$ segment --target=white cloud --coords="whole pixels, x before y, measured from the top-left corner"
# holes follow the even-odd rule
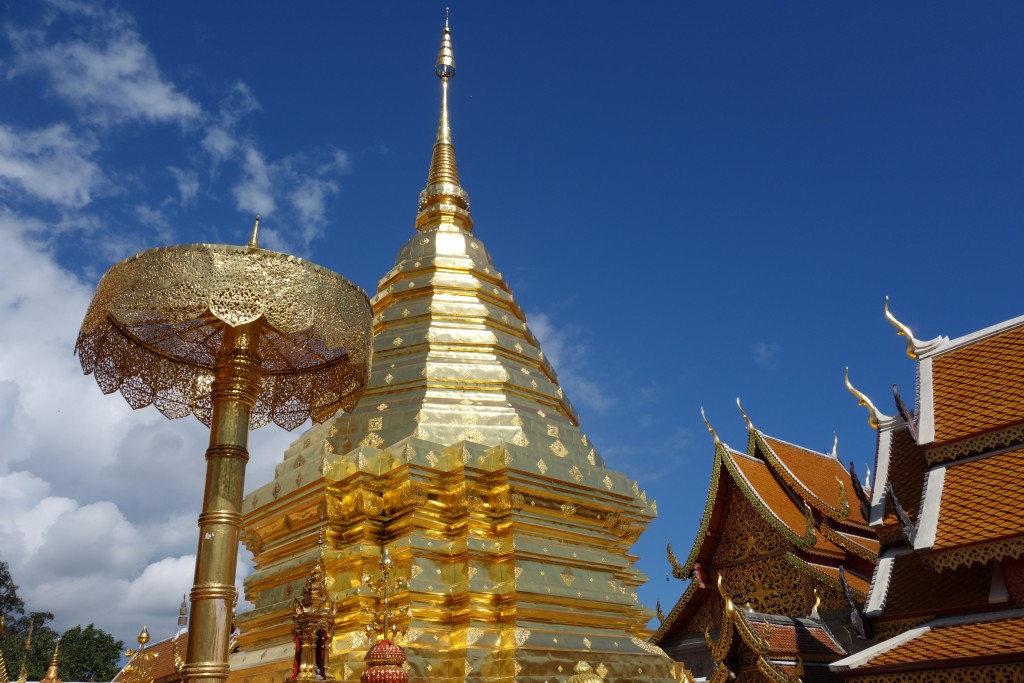
[[[560,383],[572,401],[588,407],[599,413],[605,412],[611,408],[614,402],[601,385],[589,377],[584,364],[587,348],[585,342],[579,339],[579,332],[573,327],[557,327],[545,313],[531,313],[528,317],[530,329],[537,338],[546,357],[551,363],[558,375]]]
[[[753,345],[752,350],[753,356],[755,363],[761,366],[772,366],[776,364],[778,355],[780,348],[778,344],[773,342],[767,342],[759,341]]]
[[[249,144],[245,147],[243,155],[243,177],[233,188],[237,208],[242,212],[251,213],[270,214],[275,210],[274,189],[270,176],[270,169],[259,150],[253,145]]]
[[[0,309],[5,323],[0,327],[0,495],[0,558],[6,560],[32,609],[54,611],[59,629],[92,622],[122,639],[131,640],[142,624],[165,624],[170,631],[179,601],[191,584],[197,535],[196,519],[202,496],[207,430],[192,417],[171,422],[152,409],[132,411],[119,395],[103,396],[92,377],[85,377],[71,352],[80,322],[92,293],[91,287],[58,265],[40,235],[47,233],[45,223],[0,211]],[[274,467],[294,436],[273,427],[254,432],[247,475],[251,489],[272,479]]]
[[[198,195],[199,187],[199,179],[197,171],[181,169],[173,166],[168,166],[168,170],[172,175],[176,181],[179,194],[179,198],[181,206],[188,206],[194,204]]]
[[[92,157],[97,148],[96,142],[88,135],[75,135],[66,124],[58,124],[35,130],[19,130],[0,123],[0,190],[9,193],[20,193],[64,207],[79,208],[87,205],[106,183],[103,173]]]
[[[92,21],[77,39],[48,44],[44,32],[8,29],[8,35],[15,50],[10,75],[41,73],[48,79],[53,93],[89,121],[100,126],[132,121],[165,122],[185,124],[198,118],[202,112],[200,105],[181,92],[161,74],[154,57],[137,32],[131,18],[116,10],[81,12],[71,3],[61,8],[89,16]]]

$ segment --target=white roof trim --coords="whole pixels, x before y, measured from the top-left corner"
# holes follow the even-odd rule
[[[917,410],[918,418],[917,431],[918,437],[917,441],[921,446],[935,441],[934,400],[932,364],[931,357],[920,360],[917,367],[918,383]]]
[[[918,356],[922,359],[929,358],[946,353],[996,335],[1014,328],[1024,325],[1024,315],[996,324],[966,335],[953,339],[935,347],[925,350]],[[926,344],[931,344],[939,339],[944,339],[941,337]]]
[[[875,470],[875,479],[872,491],[871,507],[868,522],[870,526],[875,527],[880,526],[883,522],[885,514],[885,501],[884,492],[885,484],[888,480],[888,473],[891,457],[893,431],[897,428],[897,424],[902,425],[902,419],[898,423],[894,420],[879,426],[877,440]]]
[[[886,549],[878,559],[871,582],[868,596],[864,607],[865,615],[869,617],[879,616],[884,608],[893,570],[895,558],[911,551],[904,547],[895,549]]]
[[[945,473],[949,463],[945,463],[932,468],[927,474],[925,480],[925,486],[921,508],[918,514],[916,534],[914,538],[914,550],[925,550],[930,548],[934,545],[940,513]]]
[[[1024,617],[1024,609],[1014,609],[994,612],[977,613],[944,618],[925,623],[920,626],[870,647],[860,652],[831,664],[830,668],[834,671],[848,671],[858,667],[877,656],[932,630],[945,627],[1004,620]]]
[[[920,626],[865,649],[855,654],[830,664],[830,670],[835,671],[848,671],[861,666],[877,656],[930,631],[931,626]]]

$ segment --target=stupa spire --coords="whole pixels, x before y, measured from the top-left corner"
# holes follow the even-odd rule
[[[450,80],[455,76],[456,68],[448,14],[446,9],[446,19],[435,67],[435,74],[441,81],[441,109],[426,187],[420,192],[416,225],[418,231],[438,229],[472,231],[472,220],[469,214],[469,196],[461,186],[453,147],[448,102],[448,89]]]
[[[41,681],[41,683],[62,683],[59,675],[58,660],[58,655],[60,642],[60,638],[57,638],[53,653],[46,675]]]

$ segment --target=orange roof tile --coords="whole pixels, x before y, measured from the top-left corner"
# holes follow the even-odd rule
[[[863,517],[848,470],[837,459],[761,434],[762,438],[791,476],[815,498],[835,508],[840,508],[841,502],[837,477],[843,484],[845,492],[844,497],[850,507],[848,522],[867,526],[867,520]],[[821,511],[820,507],[812,500],[807,501]]]
[[[920,555],[911,553],[896,558],[883,612],[885,618],[899,618],[904,616],[944,614],[957,610],[988,605],[993,565],[977,565],[938,572],[925,565]]]
[[[935,426],[935,443],[941,443],[1021,422],[1024,418],[1024,325],[936,356],[932,363]]]
[[[888,479],[900,504],[912,519],[916,519],[922,496],[925,476],[928,466],[923,449],[916,444],[905,429],[897,429],[893,434],[888,473]],[[896,523],[895,514],[889,505],[887,505],[887,520]],[[878,481],[875,486],[883,486],[884,482]]]
[[[805,532],[805,514],[778,481],[764,462],[735,451],[728,451],[728,455],[739,471],[747,485],[783,524],[796,536],[803,536]]]
[[[883,652],[869,660],[862,666],[873,667],[929,663],[933,664],[948,660],[961,660],[975,658],[989,658],[1004,655],[1020,655],[1024,646],[1024,617],[934,628],[890,650]]]
[[[1024,448],[950,466],[946,471],[941,500],[934,550],[944,550],[968,544],[987,542],[1024,535],[1024,493],[1021,488],[1024,477]]]
[[[824,626],[816,623],[809,619],[799,619],[754,613],[744,615],[753,630],[764,639],[766,632],[771,655],[778,656],[792,655],[811,656],[832,656],[836,659],[846,654],[842,647],[838,644]]]
[[[729,455],[750,488],[771,511],[795,536],[802,537],[806,532],[806,513],[772,472],[766,463],[735,451],[728,451]],[[819,534],[815,532],[815,543],[807,551],[839,558],[845,557],[847,552]]]

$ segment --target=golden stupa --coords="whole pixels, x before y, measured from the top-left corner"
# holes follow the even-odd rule
[[[245,596],[254,608],[237,616],[239,649],[231,658],[232,680],[248,683],[285,680],[294,656],[291,614],[308,576],[322,556],[330,598],[338,604],[326,678],[358,682],[373,635],[366,635],[380,597],[370,589],[385,547],[394,561],[394,575],[408,579],[387,607],[396,611],[393,638],[409,654],[405,667],[413,681],[565,681],[584,659],[607,681],[672,681],[675,663],[646,641],[651,613],[638,602],[637,587],[646,580],[629,549],[656,514],[656,503],[623,474],[608,468],[584,432],[509,287],[473,230],[468,194],[461,187],[452,141],[447,92],[456,68],[447,20],[435,69],[442,85],[441,114],[426,187],[420,194],[414,234],[399,252],[394,266],[381,279],[374,300],[374,348],[370,382],[356,408],[309,430],[288,448],[273,480],[244,499],[243,539],[254,555],[255,570],[245,582]]]

